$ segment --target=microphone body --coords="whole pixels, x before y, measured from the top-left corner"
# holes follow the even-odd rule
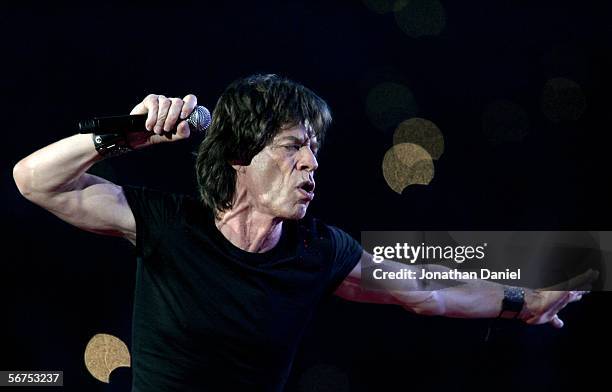
[[[88,120],[78,121],[79,132],[83,134],[90,133],[94,133],[98,135],[115,134],[123,134],[135,132],[147,132],[145,125],[147,114],[131,115],[116,116],[98,117]],[[209,110],[203,106],[197,106],[190,115],[184,120],[177,120],[177,125],[182,121],[187,121],[191,132],[204,134],[211,122],[211,116]],[[171,131],[176,132],[176,125]]]

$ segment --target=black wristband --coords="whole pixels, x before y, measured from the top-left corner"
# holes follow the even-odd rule
[[[506,318],[516,318],[521,311],[524,305],[525,291],[523,288],[517,287],[504,287],[504,298],[502,302],[502,308],[499,317]]]
[[[95,134],[92,134],[92,138],[96,151],[101,155],[105,157],[112,157],[120,155],[132,151],[132,149],[128,146],[127,141],[124,135],[120,134],[103,134],[99,135]]]

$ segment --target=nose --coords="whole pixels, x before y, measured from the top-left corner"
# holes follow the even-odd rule
[[[300,152],[301,153],[300,158],[298,162],[298,169],[313,172],[318,168],[318,163],[316,157],[312,151],[308,146],[303,147]]]

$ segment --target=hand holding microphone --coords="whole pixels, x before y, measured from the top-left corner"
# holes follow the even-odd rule
[[[122,136],[130,149],[135,149],[158,143],[176,141],[188,138],[192,132],[203,133],[210,124],[211,120],[210,112],[204,106],[197,106],[197,98],[192,93],[182,98],[168,98],[162,95],[150,94],[140,103],[134,107],[128,116],[101,117],[79,122],[79,129],[81,133],[92,133],[103,138],[108,138],[112,135]]]

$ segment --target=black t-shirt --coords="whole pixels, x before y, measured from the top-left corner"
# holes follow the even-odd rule
[[[249,253],[233,245],[215,227],[213,213],[195,198],[125,185],[124,192],[136,220],[137,236],[137,267],[134,302],[132,347],[133,391],[197,391],[220,390],[280,391],[286,381],[300,337],[314,309],[325,295],[331,294],[357,263],[362,252],[361,246],[343,231],[313,219],[284,222],[282,234],[278,245],[266,253]]]

